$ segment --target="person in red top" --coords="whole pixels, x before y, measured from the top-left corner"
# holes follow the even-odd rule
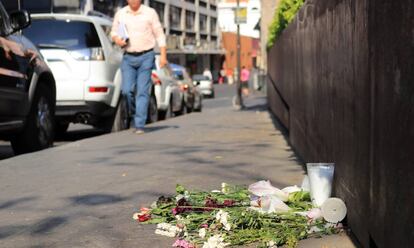
[[[244,66],[243,65],[241,72],[241,78],[240,76],[242,91],[245,96],[249,95],[249,87],[248,83],[250,76],[250,71]]]

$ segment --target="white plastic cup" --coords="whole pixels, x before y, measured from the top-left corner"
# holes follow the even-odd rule
[[[319,207],[331,196],[334,171],[334,163],[306,163],[307,171],[309,178],[310,187],[310,191],[312,202],[315,206]]]

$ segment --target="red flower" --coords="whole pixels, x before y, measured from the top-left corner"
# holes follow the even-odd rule
[[[235,203],[235,201],[233,200],[224,200],[223,206],[224,205],[226,207],[230,207],[234,205]]]
[[[151,215],[149,214],[139,214],[138,216],[138,220],[139,222],[143,222],[147,221],[151,219]]]

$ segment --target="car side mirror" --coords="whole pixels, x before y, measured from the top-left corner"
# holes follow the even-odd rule
[[[200,82],[199,81],[195,81],[192,83],[196,86],[200,85]]]
[[[19,10],[21,11],[17,11],[10,13],[10,21],[13,32],[13,33],[21,30],[27,27],[31,24],[31,20],[30,15],[27,11],[23,10]]]

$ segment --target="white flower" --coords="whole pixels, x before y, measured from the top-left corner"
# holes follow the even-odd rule
[[[208,242],[204,242],[203,247],[204,248],[223,248],[229,245],[229,243],[224,243],[224,238],[222,236],[218,235],[215,235],[211,237],[206,241]]]
[[[157,228],[155,232],[157,234],[170,237],[175,237],[183,230],[176,226],[170,225],[172,224],[164,223],[159,223],[158,225],[157,223]]]
[[[139,218],[139,213],[134,213],[132,218],[135,220],[138,220]]]
[[[266,243],[267,247],[268,248],[277,248],[277,246],[273,240],[270,241]]]
[[[184,219],[179,215],[175,215],[175,218],[179,221]]]
[[[219,210],[216,215],[216,220],[220,221],[220,222],[224,227],[225,230],[230,231],[231,227],[230,223],[228,223],[228,220],[229,216],[228,212],[222,211],[224,210]]]
[[[201,228],[199,231],[199,237],[201,238],[205,238],[206,234],[206,229],[205,228]]]
[[[223,182],[221,185],[222,191],[221,189],[222,193],[226,194],[229,193],[229,185]]]
[[[222,215],[224,211],[220,210],[216,213],[216,220],[220,220],[221,219],[221,215]]]
[[[175,233],[159,229],[157,229],[155,230],[155,234],[156,234],[169,237],[175,237],[176,235]]]
[[[182,199],[186,197],[182,194],[178,194],[175,198],[177,203],[179,201]]]

